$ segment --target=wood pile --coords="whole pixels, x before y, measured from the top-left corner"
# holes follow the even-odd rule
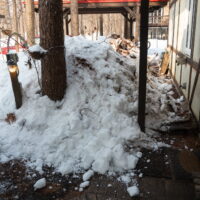
[[[123,38],[117,36],[119,35],[114,34],[109,38],[109,42],[111,46],[112,46],[114,50],[124,56],[129,56],[133,58],[137,58],[136,57],[138,53],[138,50],[134,42],[130,40]]]

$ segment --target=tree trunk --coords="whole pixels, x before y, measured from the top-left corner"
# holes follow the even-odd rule
[[[41,60],[42,68],[42,91],[43,95],[47,95],[51,99],[55,101],[60,100],[64,97],[66,86],[66,67],[64,55],[64,38],[63,23],[62,0],[40,0],[39,7],[40,29],[40,41],[41,45],[44,49],[48,50],[48,54]]]
[[[24,15],[24,9],[20,0],[18,0],[19,10],[19,20],[18,18],[19,24],[19,31],[22,36],[25,37],[25,30]]]
[[[135,40],[136,42],[140,40],[140,6],[137,6],[136,9],[136,23],[135,36]]]
[[[17,11],[17,5],[16,0],[12,0],[13,6],[13,32],[19,33],[17,32],[19,32],[18,28],[18,24]],[[19,49],[18,38],[16,35],[16,43],[15,48],[16,46],[16,51],[19,52]]]
[[[72,36],[76,36],[79,35],[79,25],[78,10],[78,0],[71,0],[70,8],[71,18],[71,30]]]
[[[34,45],[35,43],[35,19],[34,8],[34,4],[32,0],[26,0],[26,16],[27,32],[27,41],[30,46]]]

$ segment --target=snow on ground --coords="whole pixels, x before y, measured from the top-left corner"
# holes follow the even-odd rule
[[[24,64],[27,58],[23,53],[19,53],[20,58],[19,65],[20,72],[19,79],[22,84],[24,100],[23,98],[23,105],[19,110],[15,110],[15,105],[8,72],[5,62],[0,69],[0,89],[1,93],[0,98],[0,124],[1,128],[0,139],[0,161],[3,162],[15,158],[29,160],[29,165],[42,172],[42,164],[54,166],[56,170],[64,174],[92,169],[95,172],[103,174],[109,171],[120,172],[125,170],[134,169],[137,163],[138,159],[136,155],[139,149],[136,148],[131,154],[124,151],[124,145],[131,141],[139,142],[148,139],[140,130],[136,121],[136,115],[133,114],[137,109],[135,98],[137,91],[135,72],[135,65],[132,61],[128,60],[112,50],[106,42],[90,41],[80,36],[72,38],[66,38],[66,55],[68,75],[68,87],[65,97],[62,102],[54,102],[49,100],[47,96],[40,96],[38,92],[40,90],[34,68],[30,69]],[[10,126],[4,121],[6,114],[11,112],[15,112],[17,121]]]
[[[26,160],[28,165],[35,168],[42,173],[42,166],[47,165],[55,167],[55,169],[63,174],[86,172],[83,176],[83,181],[89,184],[88,180],[92,177],[94,172],[102,174],[113,174],[113,172],[122,173],[134,169],[138,161],[142,156],[140,149],[141,147],[156,148],[163,144],[156,142],[145,134],[141,132],[137,123],[138,86],[137,82],[137,63],[135,60],[125,57],[114,51],[110,45],[106,43],[104,38],[96,41],[89,40],[81,36],[76,37],[66,37],[65,43],[66,49],[67,75],[68,86],[65,97],[61,102],[53,102],[46,96],[41,96],[36,74],[34,67],[30,70],[25,64],[28,58],[26,54],[22,52],[19,53],[19,61],[18,65],[20,70],[19,79],[22,84],[23,92],[23,105],[20,109],[16,110],[8,70],[4,59],[0,58],[0,125],[1,129],[0,136],[0,162],[5,162],[11,159],[22,159]],[[148,117],[151,121],[150,125],[154,126],[155,122],[151,117],[156,115],[156,120],[162,116],[169,117],[164,114],[164,107],[168,101],[164,95],[171,90],[170,83],[165,85],[156,80],[153,81],[158,89],[148,87],[147,107]],[[135,181],[132,181],[134,174],[127,173],[127,175],[123,175],[118,179],[129,186]],[[15,113],[17,119],[16,122],[10,125],[5,122],[6,115],[11,112]],[[129,188],[130,195],[134,195],[138,191],[134,188]],[[40,67],[40,63],[36,62],[38,70]],[[80,186],[79,190],[85,188]]]

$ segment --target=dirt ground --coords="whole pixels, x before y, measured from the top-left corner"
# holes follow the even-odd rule
[[[143,177],[137,179],[140,191],[140,195],[132,198],[127,193],[125,184],[120,182],[114,177],[109,177],[96,174],[92,178],[89,187],[82,192],[77,191],[76,189],[82,181],[77,175],[62,176],[61,174],[54,172],[53,168],[44,167],[44,174],[40,174],[36,171],[27,168],[23,162],[19,160],[14,160],[0,165],[0,200],[12,200],[16,199],[23,200],[93,200],[127,200],[131,199],[140,200],[191,200],[200,199],[198,196],[200,192],[200,175],[200,141],[197,135],[192,133],[186,133],[182,134],[178,133],[173,135],[165,134],[158,137],[158,140],[171,144],[171,148],[161,148],[157,151],[152,151],[142,148],[143,156],[139,161],[137,165],[136,174],[142,173]],[[36,181],[44,176],[47,181],[47,186],[41,190],[34,191],[33,186]],[[112,187],[107,187],[109,183]]]

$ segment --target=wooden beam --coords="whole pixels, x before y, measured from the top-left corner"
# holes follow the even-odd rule
[[[108,3],[79,3],[79,8],[101,8],[116,7],[121,8],[119,7],[124,7],[128,6],[129,7],[133,7],[141,4],[138,2],[110,2]],[[167,5],[167,2],[150,2],[150,6],[151,8],[156,7],[158,8]],[[63,8],[70,8],[70,4],[68,2],[67,4],[63,4]],[[38,9],[38,5],[35,5],[35,9],[37,10]]]
[[[5,18],[5,15],[1,15],[0,13],[0,18]]]
[[[130,39],[133,40],[134,39],[133,36],[133,21],[134,21],[131,17],[130,22]]]
[[[128,13],[125,13],[124,16],[124,38],[126,38],[127,40],[128,36]]]
[[[136,13],[130,8],[128,7],[124,7],[126,11],[130,14],[131,18],[135,19],[134,18],[136,17]]]
[[[69,35],[69,23],[68,16],[67,14],[65,18],[66,30],[66,35]]]
[[[140,39],[141,37],[140,44],[140,52],[139,71],[139,91],[138,114],[138,122],[141,129],[141,131],[145,132],[145,121],[146,93],[147,73],[147,53],[148,47],[147,49],[148,35],[148,28],[149,8],[149,0],[141,0],[141,19],[142,17],[140,28]]]
[[[78,11],[79,14],[100,14],[115,13],[120,13],[125,12],[125,10],[122,6],[122,8],[79,8]],[[70,14],[70,10],[68,9],[63,12],[66,13]]]
[[[198,68],[196,72],[195,78],[192,90],[191,97],[189,103],[191,107],[192,105],[192,104],[195,92],[199,77],[200,77],[200,61],[199,59],[199,64]]]
[[[188,57],[183,53],[174,48],[173,46],[169,45],[168,46],[170,49],[172,51],[176,54],[181,57],[185,57],[186,59],[187,64],[191,66],[193,66],[191,67],[195,70],[198,70],[199,63],[195,61],[189,57]]]
[[[79,3],[79,8],[97,8],[114,7],[124,7],[128,6],[129,7],[133,7],[141,4],[137,2],[107,2],[109,3],[105,2],[107,3]],[[167,2],[150,2],[150,6],[153,7],[158,7],[167,5]],[[70,8],[70,4],[64,4],[63,7],[66,8]]]

